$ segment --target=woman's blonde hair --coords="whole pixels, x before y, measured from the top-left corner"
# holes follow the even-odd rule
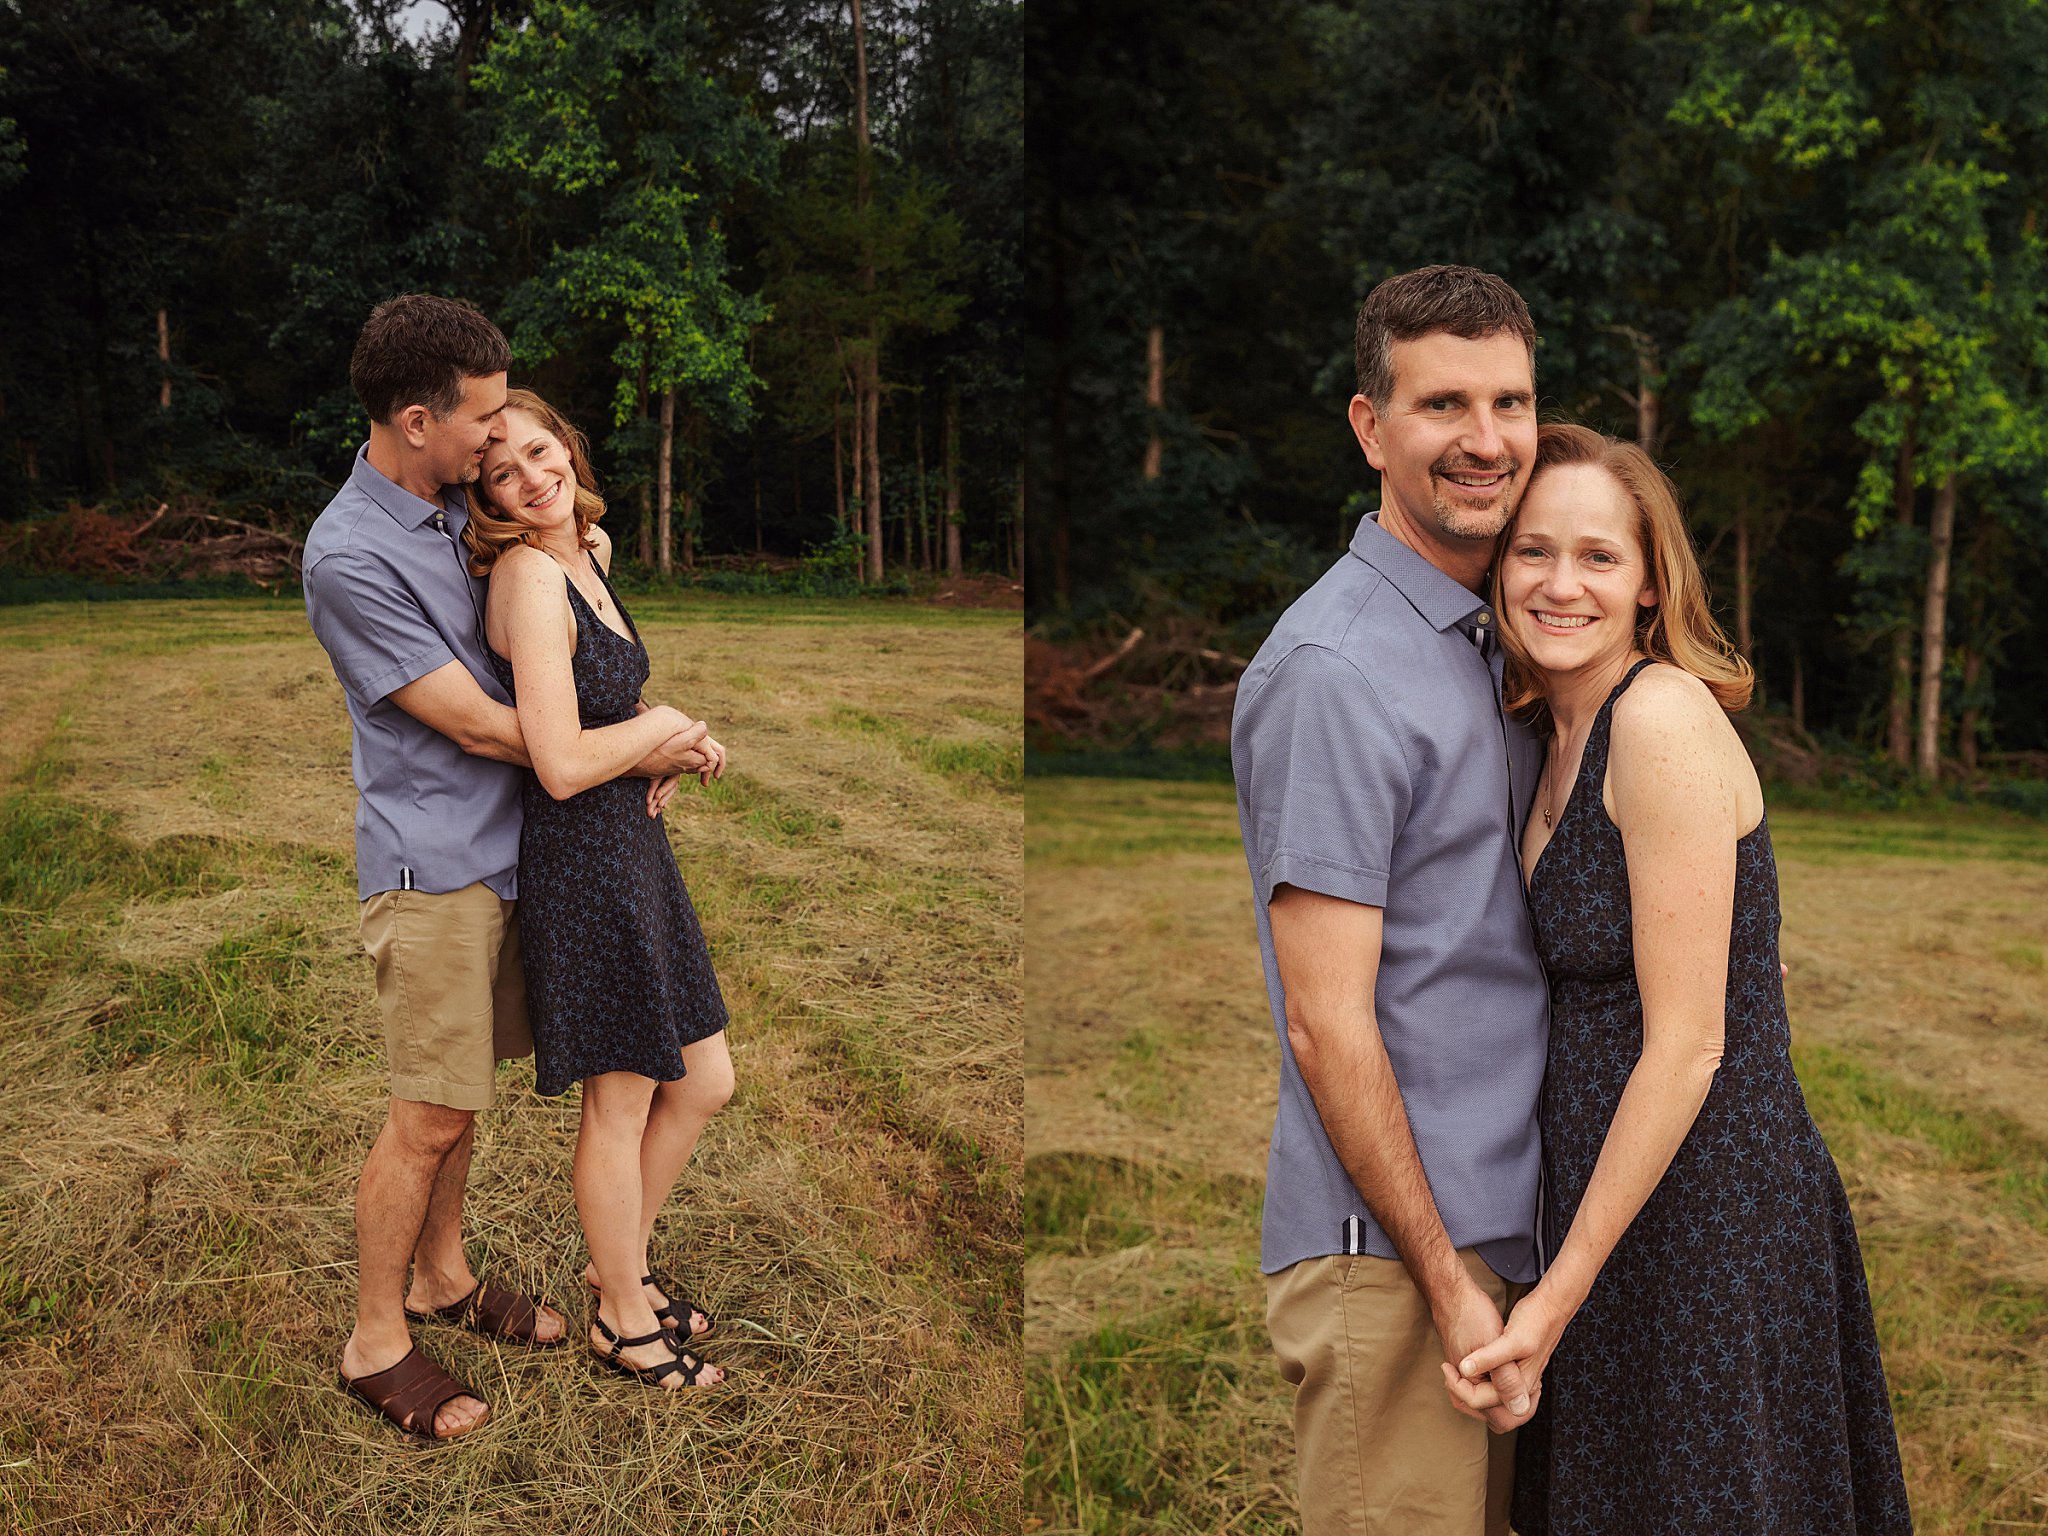
[[[605,512],[605,502],[595,489],[595,479],[589,466],[586,438],[555,409],[530,389],[508,389],[505,410],[521,410],[531,415],[567,449],[575,481],[573,511],[579,545],[587,550],[596,546],[588,531]],[[469,513],[462,537],[471,554],[469,568],[473,575],[487,576],[504,550],[518,543],[538,547],[537,531],[493,508],[484,495],[481,476],[465,486]]]
[[[1530,486],[1550,467],[1587,464],[1605,470],[1619,483],[1637,510],[1636,537],[1646,556],[1657,603],[1637,610],[1635,645],[1649,657],[1677,666],[1704,682],[1726,712],[1746,707],[1754,686],[1754,672],[1710,614],[1703,575],[1686,528],[1676,489],[1648,453],[1638,446],[1573,423],[1542,424]],[[1539,673],[1503,616],[1500,631],[1505,657],[1504,699],[1506,707],[1537,727],[1547,726],[1549,711],[1539,684]],[[1516,526],[1511,521],[1497,546],[1491,593],[1495,612],[1502,613],[1501,566],[1510,549]]]

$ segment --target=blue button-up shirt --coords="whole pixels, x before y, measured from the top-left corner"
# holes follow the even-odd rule
[[[404,490],[370,466],[364,449],[358,451],[350,478],[316,520],[307,538],[302,570],[308,617],[344,689],[353,730],[352,766],[359,797],[356,826],[359,897],[402,888],[444,893],[482,882],[502,897],[515,899],[524,770],[465,753],[453,741],[407,714],[389,695],[453,660],[461,661],[491,699],[512,702],[488,664],[482,617],[487,585],[468,574],[460,536],[468,511],[459,487],[446,487],[439,506]]]
[[[1399,1258],[1335,1154],[1291,1051],[1267,904],[1282,883],[1384,909],[1375,1012],[1434,1199],[1455,1248],[1473,1247],[1502,1278],[1533,1281],[1540,1153],[1536,1111],[1547,1046],[1547,990],[1521,885],[1517,843],[1540,766],[1541,744],[1500,710],[1501,658],[1484,656],[1471,637],[1497,621],[1487,604],[1367,517],[1344,557],[1288,609],[1241,679],[1233,723],[1232,750],[1242,835],[1253,881],[1257,930],[1281,1056],[1281,1084],[1264,1211],[1262,1269],[1272,1274],[1303,1258],[1349,1252]]]

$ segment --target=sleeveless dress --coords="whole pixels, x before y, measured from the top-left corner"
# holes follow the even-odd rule
[[[664,1082],[685,1076],[681,1047],[721,1032],[728,1018],[704,939],[661,819],[646,815],[647,779],[622,776],[557,802],[528,770],[524,792],[517,909],[539,1093],[555,1096],[583,1077],[622,1070]],[[648,654],[622,604],[618,607],[634,638],[622,638],[595,614],[564,573],[578,634],[572,667],[581,725],[592,730],[631,719],[650,670]],[[493,652],[490,664],[508,691],[515,687],[511,664]],[[593,559],[591,563],[616,604],[617,595]]]
[[[1514,1525],[1521,1536],[1900,1536],[1912,1525],[1859,1247],[1843,1185],[1793,1074],[1778,951],[1780,908],[1770,836],[1764,822],[1738,841],[1723,1058],[1700,1113],[1658,1186],[1618,1242],[1546,1367],[1538,1412],[1518,1437]],[[1641,1053],[1643,1017],[1632,952],[1631,897],[1621,835],[1602,805],[1613,705],[1648,661],[1634,665],[1597,713],[1564,814],[1532,873],[1529,899],[1553,997],[1546,1074],[1539,1105],[1545,1170],[1544,1252],[1555,1255],[1585,1192],[1627,1078]]]

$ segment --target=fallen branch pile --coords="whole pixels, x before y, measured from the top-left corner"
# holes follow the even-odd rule
[[[1156,635],[1134,625],[1115,643],[1059,645],[1039,639],[1026,640],[1026,731],[1038,740],[1072,745],[1125,746],[1140,741],[1166,748],[1227,742],[1238,678],[1250,661],[1206,643],[1208,637],[1189,625],[1167,624]]]

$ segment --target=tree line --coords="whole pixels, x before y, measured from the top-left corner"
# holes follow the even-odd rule
[[[1526,296],[1536,320],[1541,409],[1641,441],[1675,476],[1730,634],[1758,668],[1766,706],[1931,780],[1946,762],[1975,772],[1987,750],[2048,751],[2048,610],[2034,596],[2048,567],[2048,229],[2048,13],[2026,0],[1596,0],[1548,7],[1491,0],[1280,0],[1252,11],[1217,0],[1048,0],[1031,12],[1026,88],[1031,137],[1035,478],[1032,613],[1050,631],[1198,615],[1245,648],[1329,559],[1378,490],[1344,424],[1356,303],[1381,277],[1435,261],[1467,262],[1504,275]]]
[[[239,520],[302,530],[343,477],[367,427],[346,385],[349,349],[374,303],[409,289],[469,298],[501,324],[515,351],[514,378],[555,399],[591,436],[619,547],[662,573],[718,554],[823,555],[874,582],[904,570],[1016,570],[1021,558],[1021,444],[1016,425],[1022,114],[1019,8],[1007,0],[444,0],[445,20],[390,0],[0,0],[0,202],[10,234],[0,251],[0,521],[22,521],[71,506],[136,507],[185,498]]]

